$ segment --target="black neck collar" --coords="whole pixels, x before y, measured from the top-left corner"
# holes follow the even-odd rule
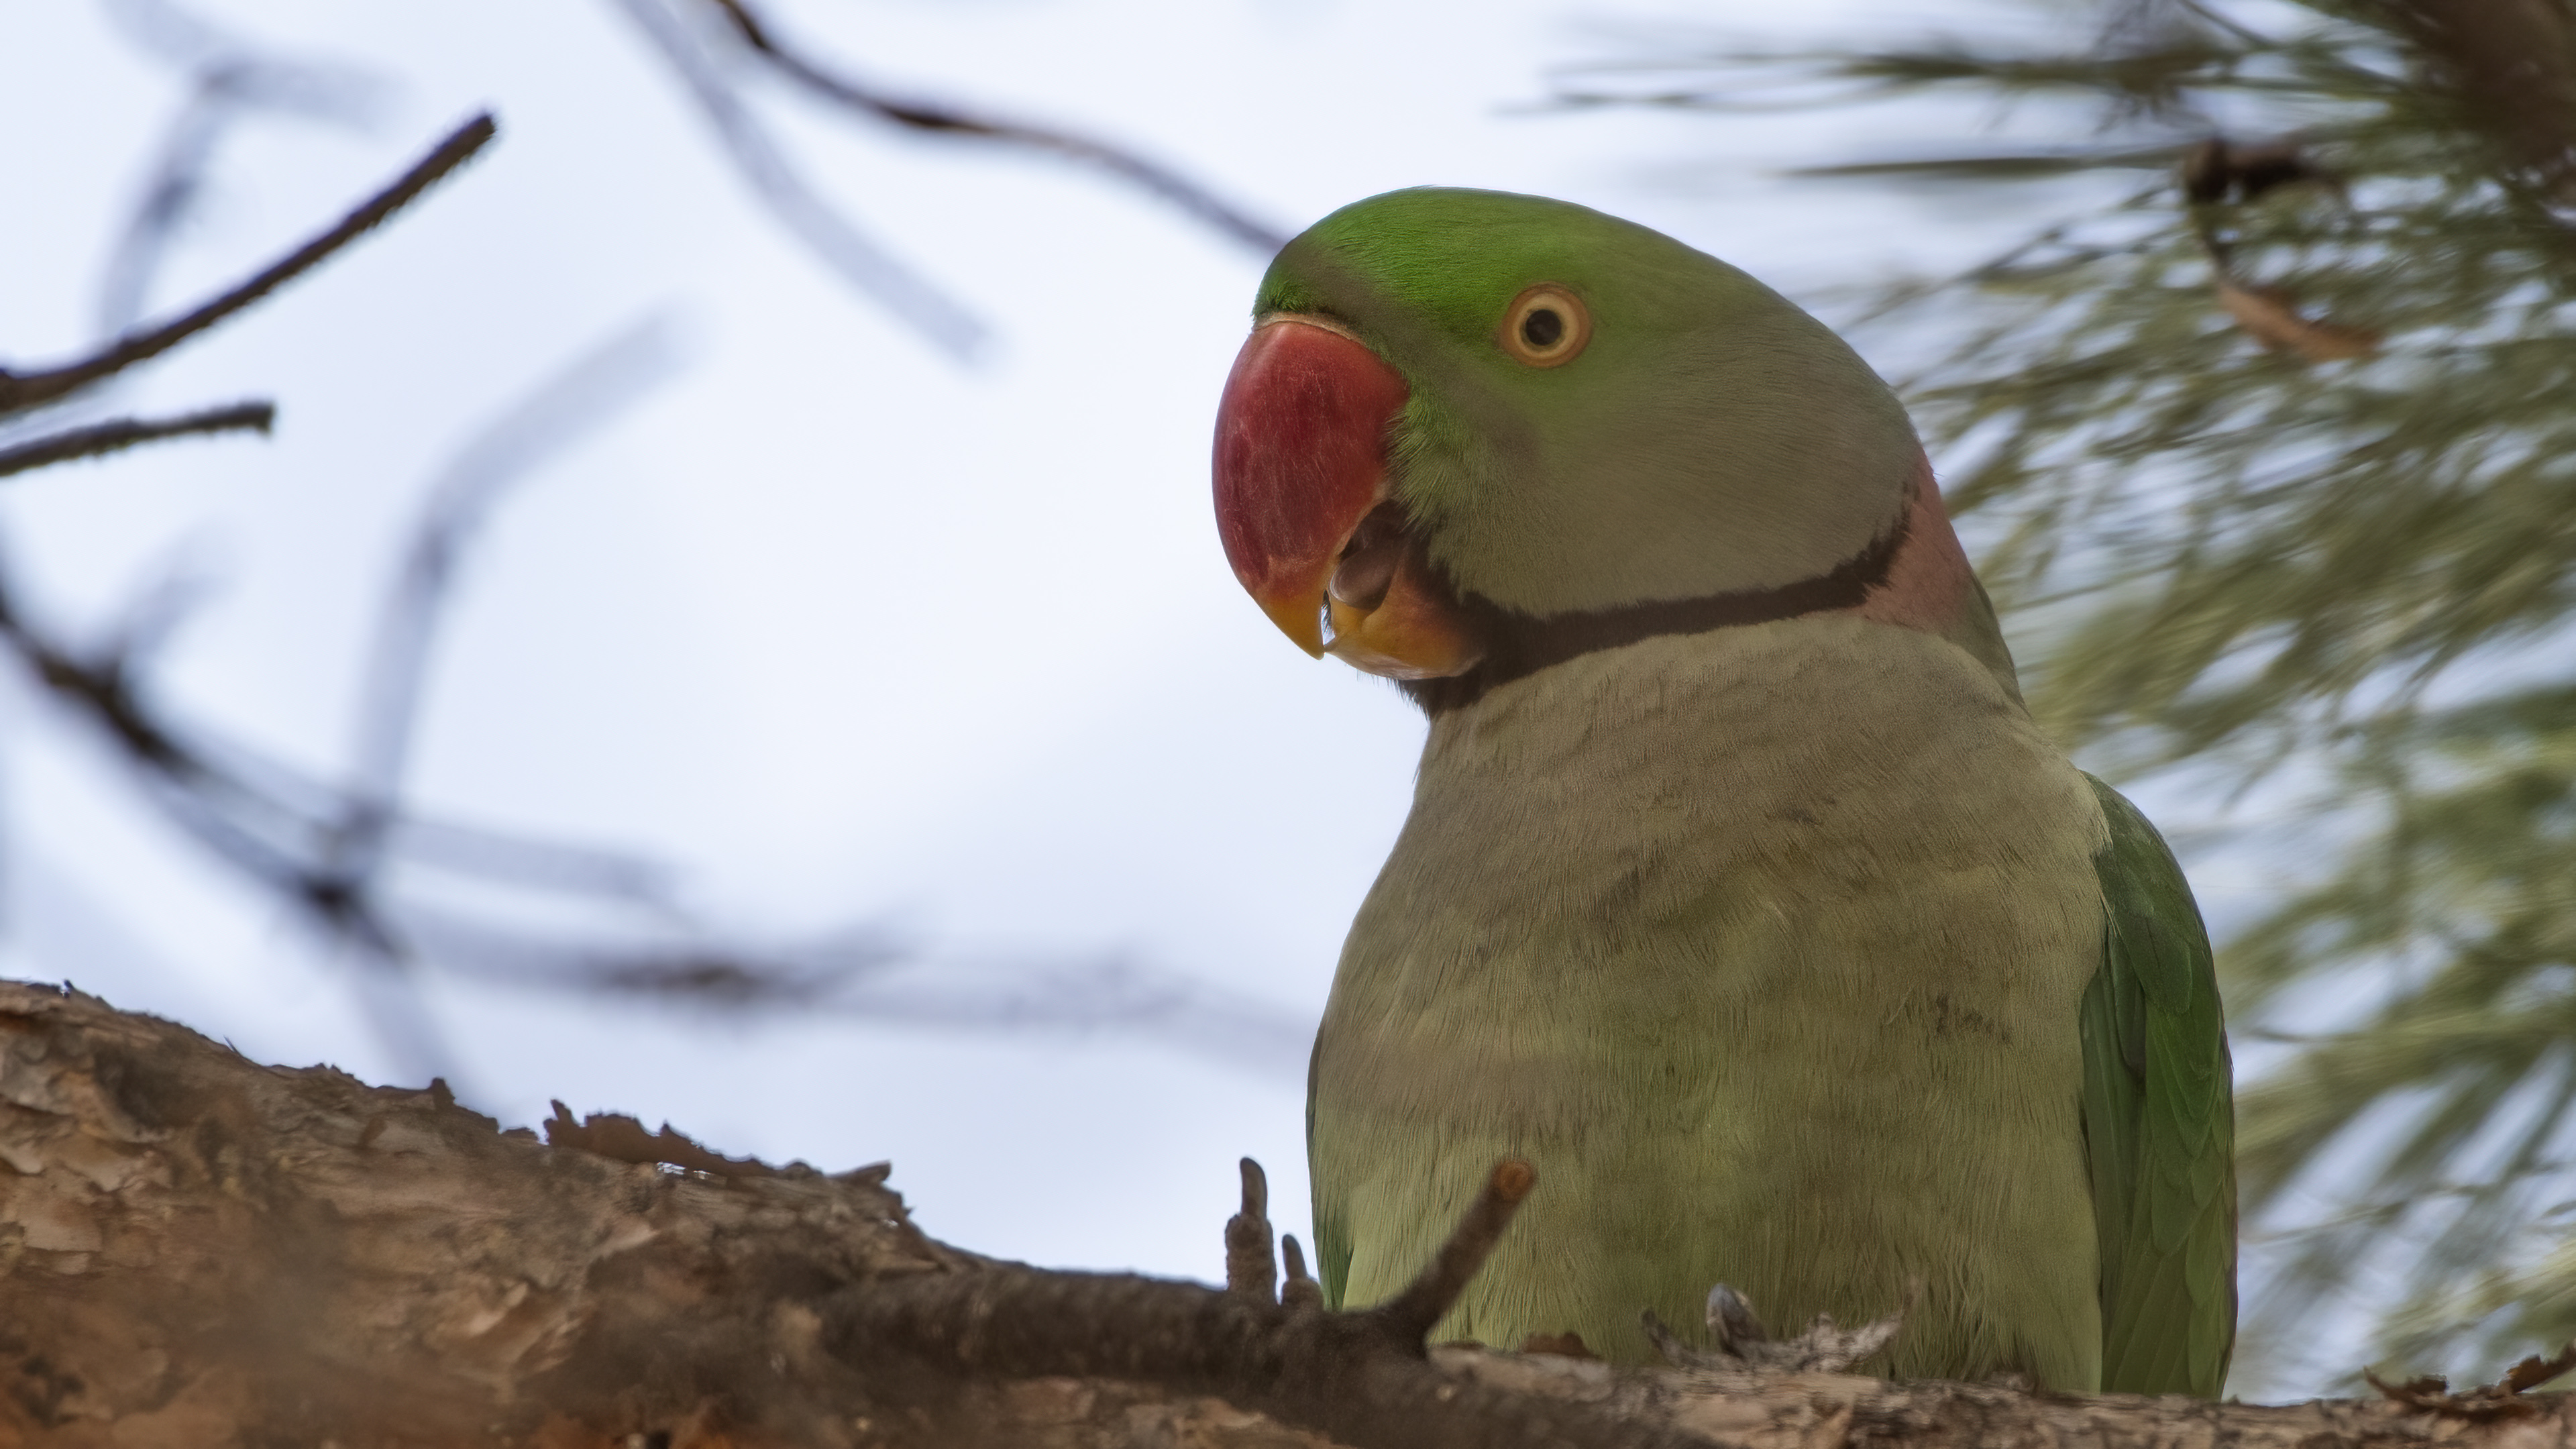
[[[1399,682],[1399,687],[1431,716],[1472,704],[1492,688],[1589,653],[1667,635],[1694,634],[1859,606],[1871,590],[1885,583],[1909,530],[1910,507],[1887,532],[1828,572],[1779,586],[1541,616],[1510,609],[1475,594],[1464,595],[1460,605],[1487,646],[1484,658],[1472,669],[1453,677]]]

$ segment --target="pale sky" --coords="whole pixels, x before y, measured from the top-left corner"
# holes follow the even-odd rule
[[[676,376],[532,479],[482,533],[430,677],[411,789],[423,810],[502,829],[634,847],[669,861],[705,919],[755,942],[872,920],[902,928],[950,973],[1116,956],[1231,992],[1270,1024],[1179,1044],[1128,1033],[966,1032],[824,1014],[747,1021],[433,979],[426,993],[469,1104],[516,1125],[544,1117],[548,1100],[669,1121],[721,1150],[840,1169],[887,1158],[926,1231],[982,1252],[1046,1263],[1215,1277],[1240,1154],[1268,1165],[1279,1226],[1304,1232],[1303,1051],[1346,925],[1403,817],[1422,722],[1387,685],[1300,655],[1239,593],[1220,556],[1207,504],[1209,424],[1263,260],[1127,189],[1054,163],[899,135],[763,91],[760,109],[821,191],[993,329],[985,360],[961,367],[819,266],[752,201],[675,79],[606,0],[202,6],[202,13],[285,52],[353,63],[386,83],[366,130],[251,120],[217,154],[211,195],[150,299],[158,316],[240,276],[337,216],[477,107],[498,111],[499,145],[396,223],[246,317],[145,371],[119,403],[153,412],[266,395],[282,408],[275,438],[178,444],[16,479],[0,489],[0,537],[34,608],[99,638],[130,599],[177,574],[203,590],[155,673],[174,709],[320,775],[344,771],[368,627],[411,518],[450,452],[567,361],[654,316],[679,338]],[[1535,112],[1552,65],[1620,51],[1611,27],[1683,18],[1745,37],[1778,36],[1791,6],[1552,0],[805,0],[768,7],[781,26],[884,82],[1131,142],[1291,230],[1374,191],[1433,182],[1551,193],[1648,222],[1797,294],[1979,252],[2014,225],[1881,192],[1770,179],[1780,165],[1846,159],[1888,130],[1856,119]],[[0,685],[7,975],[74,981],[289,1065],[329,1060],[374,1081],[403,1071],[355,1008],[347,967],[152,812],[123,768],[12,676]],[[71,355],[92,341],[101,263],[181,90],[86,3],[0,7],[0,361],[18,367]],[[1798,7],[1813,27],[1925,7]]]

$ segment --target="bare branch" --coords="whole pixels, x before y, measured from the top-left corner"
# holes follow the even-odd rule
[[[189,74],[190,92],[164,129],[155,161],[104,269],[97,305],[106,335],[125,334],[143,314],[151,282],[177,232],[195,206],[215,150],[235,122],[252,113],[271,112],[351,126],[362,125],[374,117],[376,87],[372,78],[351,67],[274,55],[164,0],[108,0],[103,11],[137,47]]]
[[[743,42],[782,74],[824,99],[899,125],[932,133],[981,139],[1038,150],[1097,167],[1135,185],[1234,240],[1268,257],[1286,243],[1286,233],[1253,219],[1206,188],[1167,167],[1110,144],[1058,129],[986,116],[935,103],[898,98],[815,63],[796,48],[781,42],[742,0],[708,0],[723,13]]]
[[[235,431],[269,432],[274,421],[275,406],[267,400],[235,404],[159,420],[123,419],[69,429],[0,449],[0,478],[74,459],[100,456],[156,440]]]
[[[405,174],[331,228],[241,284],[180,317],[151,330],[127,335],[89,358],[38,372],[21,374],[0,369],[0,417],[56,400],[86,385],[156,356],[254,303],[371,230],[473,156],[497,134],[492,116],[484,113],[458,128]]]
[[[502,912],[443,909],[408,894],[384,896],[380,906],[422,962],[448,975],[521,987],[670,1001],[745,1012],[825,1013],[861,1022],[955,1031],[1082,1035],[1114,1033],[1162,1042],[1255,1075],[1294,1080],[1304,1069],[1312,1026],[1300,1016],[1172,971],[1151,969],[1123,958],[984,960],[935,950],[876,923],[860,922],[802,940],[765,945],[725,939],[672,910],[646,922],[589,922],[579,930],[518,923]]]
[[[357,120],[372,109],[377,83],[372,74],[348,63],[304,57],[291,58],[170,0],[102,0],[99,9],[129,43],[170,67],[195,74],[228,67],[251,65],[270,75],[256,87],[274,106],[308,115]]]
[[[184,833],[335,940],[364,953],[361,1000],[396,1049],[426,1060],[439,1055],[424,1025],[400,1020],[404,972],[416,967],[518,987],[688,1001],[749,1011],[795,1008],[864,1020],[981,1031],[1126,1032],[1162,1040],[1262,1074],[1292,1074],[1304,1061],[1304,1024],[1273,1007],[1180,975],[1143,969],[1123,959],[939,960],[879,927],[859,926],[770,950],[726,942],[697,926],[670,900],[667,869],[626,854],[535,841],[392,814],[379,847],[392,859],[511,890],[521,909],[493,906],[470,914],[386,891],[380,867],[360,877],[332,864],[330,842],[352,816],[354,797],[169,720],[138,690],[127,654],[87,655],[38,628],[24,615],[0,572],[0,637],[48,692],[75,711],[137,767],[149,796]],[[581,901],[640,913],[568,930],[536,924]]]
[[[971,359],[989,339],[985,324],[860,231],[807,185],[774,139],[762,128],[685,24],[662,0],[616,0],[678,72],[755,194],[820,260],[942,349],[961,360]]]
[[[1197,1284],[1003,1264],[935,1241],[913,1223],[882,1162],[837,1174],[725,1156],[672,1129],[558,1109],[548,1145],[469,1110],[450,1091],[373,1088],[329,1068],[266,1068],[182,1028],[52,988],[0,983],[0,1217],[18,1231],[0,1265],[0,1335],[11,1341],[0,1441],[139,1440],[292,1443],[829,1444],[1095,1449],[1164,1443],[1240,1449],[1472,1449],[1812,1449],[1843,1445],[1952,1449],[2556,1449],[2576,1441],[2576,1403],[2527,1391],[2563,1360],[2526,1365],[2489,1390],[2271,1406],[2132,1396],[2034,1394],[1997,1384],[1892,1383],[1851,1375],[1621,1369],[1564,1357],[1425,1347],[1381,1314],[1262,1303]]]
[[[867,1020],[909,1022],[949,1028],[1141,1033],[1235,1068],[1295,1080],[1306,1070],[1312,1039],[1312,1021],[1191,977],[1142,967],[1116,955],[1087,962],[1047,957],[1000,961],[946,960],[931,969],[867,974],[825,1004]]]

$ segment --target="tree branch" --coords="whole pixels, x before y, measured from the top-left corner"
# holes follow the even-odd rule
[[[746,45],[783,75],[825,100],[905,127],[945,135],[976,138],[1038,150],[1097,167],[1135,185],[1234,240],[1268,257],[1288,240],[1285,234],[1252,218],[1197,183],[1164,166],[1116,146],[1062,130],[974,114],[951,106],[898,98],[827,69],[785,43],[741,0],[711,0]]]
[[[123,419],[69,429],[0,449],[0,478],[76,459],[100,456],[152,441],[232,431],[270,432],[276,408],[266,400],[219,407],[159,420]]]
[[[254,45],[164,0],[105,0],[104,14],[134,47],[187,75],[188,93],[164,128],[150,171],[103,268],[97,310],[105,333],[122,335],[140,319],[161,261],[205,189],[207,165],[236,121],[257,112],[286,115],[356,127],[373,118],[377,88],[370,78],[348,67],[282,55]]]
[[[53,988],[0,982],[0,1442],[542,1444],[549,1448],[1031,1445],[1094,1449],[1181,1442],[1211,1449],[1483,1449],[1545,1445],[1571,1449],[1796,1449],[1867,1444],[1964,1449],[2556,1449],[2576,1443],[2567,1397],[2522,1393],[2566,1360],[2528,1365],[2499,1386],[2455,1396],[2424,1380],[2390,1388],[2391,1399],[2271,1407],[2118,1396],[2033,1395],[1997,1385],[1893,1384],[1845,1375],[1618,1369],[1595,1360],[1422,1346],[1416,1325],[1470,1275],[1532,1179],[1506,1163],[1415,1289],[1375,1311],[1340,1313],[1137,1275],[1047,1272],[940,1245],[913,1224],[882,1163],[838,1175],[726,1156],[626,1118],[556,1111],[550,1145],[463,1108],[449,1091],[371,1088],[329,1068],[267,1069],[181,1028]]]
[[[83,386],[151,358],[239,312],[373,229],[473,156],[497,134],[492,116],[484,113],[458,128],[406,173],[332,227],[238,286],[161,326],[126,336],[86,359],[23,375],[0,368],[0,417],[59,399]]]
[[[615,0],[678,72],[753,192],[792,233],[848,283],[871,296],[911,327],[960,360],[972,359],[989,340],[986,324],[856,227],[809,186],[665,0]]]

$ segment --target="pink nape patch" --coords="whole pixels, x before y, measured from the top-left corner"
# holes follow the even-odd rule
[[[1927,456],[1923,457],[1910,484],[1911,499],[1905,537],[1891,562],[1885,582],[1872,590],[1857,610],[1859,617],[1929,632],[1939,633],[1958,619],[1974,586],[1972,570],[1946,514]]]

